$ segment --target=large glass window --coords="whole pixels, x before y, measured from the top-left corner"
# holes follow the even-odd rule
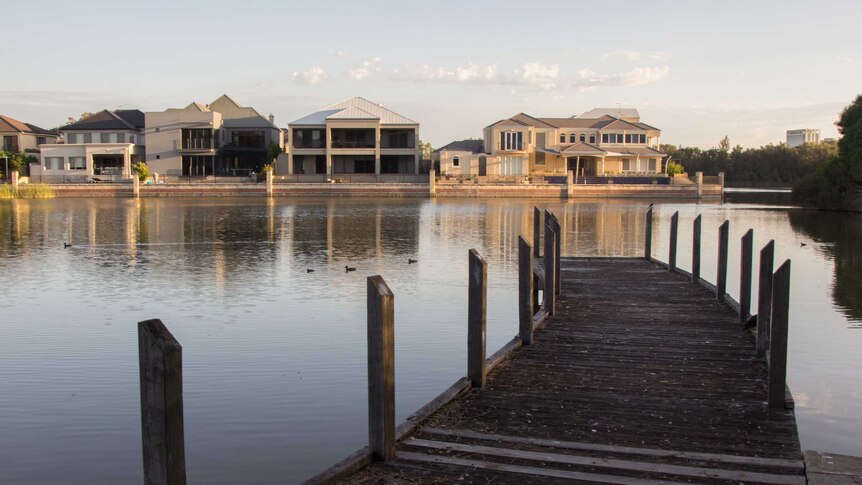
[[[69,157],[69,170],[85,170],[86,168],[85,157],[79,156]]]
[[[501,139],[500,150],[523,150],[523,132],[501,132]]]
[[[3,136],[3,150],[11,152],[19,152],[18,139],[17,135],[12,136]]]
[[[213,137],[213,129],[182,129],[181,132],[183,149],[211,149],[215,148]],[[190,161],[188,166],[196,166],[197,161]]]
[[[254,131],[234,131],[231,135],[231,143],[237,146],[248,147],[265,148],[265,134],[263,130],[256,130]]]
[[[501,157],[500,161],[499,174],[502,175],[523,175],[523,168],[522,157],[518,156],[510,156],[508,157]]]
[[[64,170],[64,157],[45,157],[45,170]]]
[[[324,148],[325,138],[323,130],[317,129],[294,129],[293,134],[293,142],[295,148]]]

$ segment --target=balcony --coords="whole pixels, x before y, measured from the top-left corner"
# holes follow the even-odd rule
[[[332,149],[374,149],[376,144],[375,141],[375,131],[368,129],[334,129],[331,131],[332,137],[330,145]]]
[[[182,146],[181,150],[189,152],[193,151],[198,152],[214,152],[217,147],[215,140],[210,138],[191,138],[182,140]]]
[[[381,131],[381,149],[416,149],[416,135],[414,130],[399,130],[385,129]]]
[[[371,141],[349,141],[343,140],[333,139],[331,144],[331,148],[336,149],[375,149],[375,144]]]

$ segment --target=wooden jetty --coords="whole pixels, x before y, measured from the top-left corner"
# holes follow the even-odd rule
[[[750,316],[752,276],[752,232],[741,239],[740,305],[726,294],[728,233],[726,221],[719,230],[718,267],[714,285],[700,276],[701,218],[694,219],[692,273],[677,268],[678,214],[672,218],[668,264],[652,257],[652,209],[648,210],[644,258],[573,258],[560,256],[560,224],[552,213],[535,211],[533,245],[521,236],[519,243],[519,292],[518,335],[495,354],[485,357],[486,264],[476,250],[469,253],[468,358],[465,376],[399,426],[395,426],[394,381],[394,294],[379,275],[368,278],[368,356],[369,444],[305,483],[593,483],[644,484],[667,483],[744,483],[805,484],[805,471],[791,398],[785,384],[790,265],[788,260],[773,273],[773,242],[761,251],[757,310],[766,314]],[[150,457],[162,457],[157,468],[145,462],[148,483],[170,483],[170,438],[167,448],[150,445],[143,436]],[[165,417],[165,402],[142,403],[142,422],[146,431],[148,417],[158,413],[160,427],[169,422],[180,429],[175,442],[182,443],[182,421]],[[142,387],[145,366],[152,366],[153,358],[142,353]]]

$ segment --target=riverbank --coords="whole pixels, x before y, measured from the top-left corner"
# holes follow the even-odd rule
[[[265,184],[221,184],[187,183],[176,184],[139,185],[138,197],[240,197],[244,196],[261,197],[339,197],[430,197],[453,198],[539,198],[556,199],[579,198],[660,198],[694,200],[707,198],[718,199],[723,195],[721,185],[704,185],[700,187],[693,185],[559,185],[492,184],[432,185],[421,183],[397,183],[387,184],[365,183],[328,183],[273,184],[270,192]],[[50,184],[56,197],[67,198],[113,197],[122,198],[135,196],[135,186],[128,183],[101,183],[97,184]]]

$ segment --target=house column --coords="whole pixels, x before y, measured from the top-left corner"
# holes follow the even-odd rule
[[[129,149],[125,149],[123,153],[124,162],[123,169],[123,177],[126,178],[130,177],[131,169],[131,154]]]
[[[415,152],[414,171],[414,175],[418,176],[419,172],[420,154],[421,156],[419,141],[418,128],[414,130],[414,142]]]
[[[332,177],[332,156],[331,152],[332,134],[332,130],[326,125],[325,132],[325,145],[326,153],[325,151],[326,161],[326,174],[328,180]]]
[[[603,177],[605,174],[605,157],[603,156],[601,160],[602,172]]]
[[[576,158],[576,166],[574,179],[574,183],[577,184],[578,175],[579,169],[580,156],[578,155]]]
[[[379,122],[375,127],[375,172],[376,178],[378,182],[380,181],[381,167],[381,134]]]

